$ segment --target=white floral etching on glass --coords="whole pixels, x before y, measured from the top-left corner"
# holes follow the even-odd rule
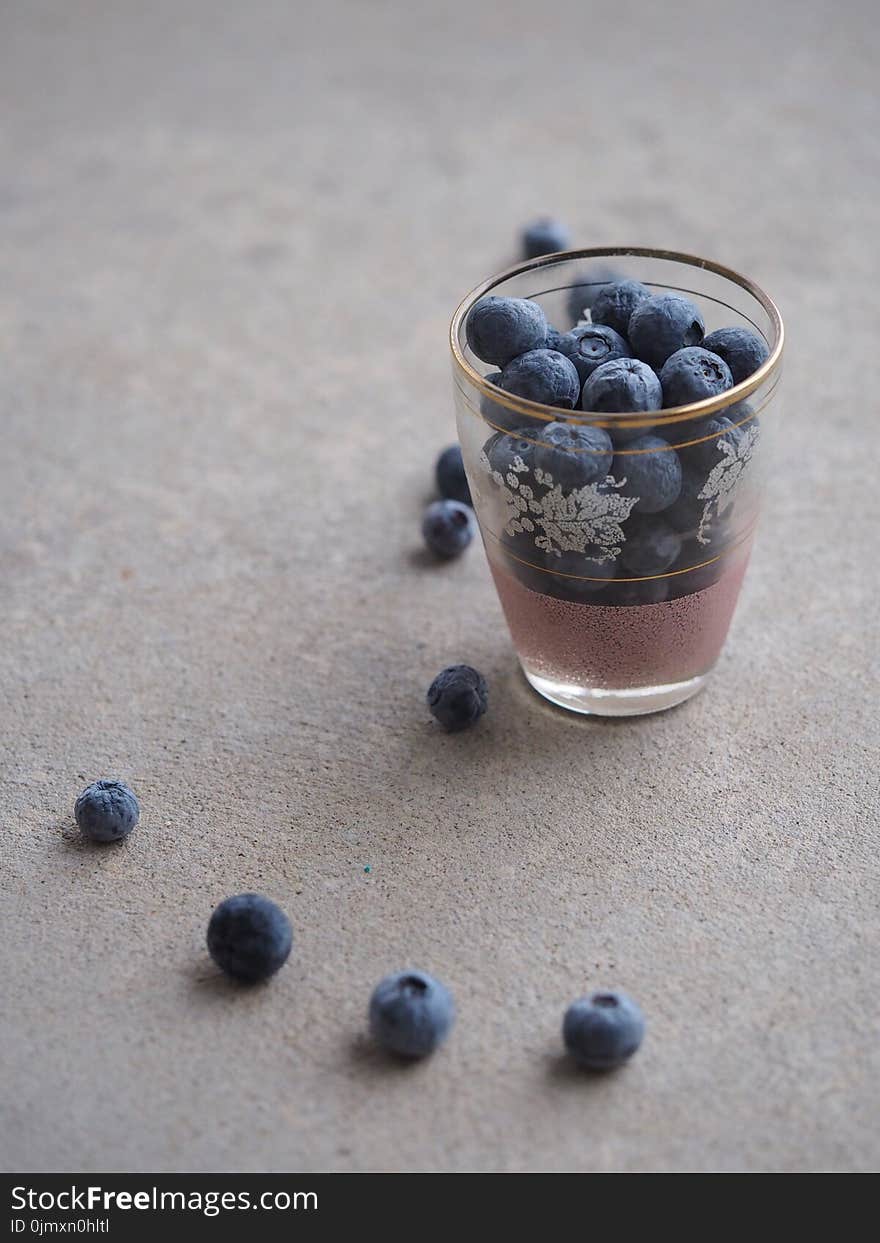
[[[557,556],[565,552],[590,553],[590,558],[600,563],[612,560],[618,556],[625,538],[621,525],[629,516],[638,498],[620,495],[619,490],[625,481],[618,483],[609,475],[604,481],[592,483],[565,493],[549,473],[537,468],[534,474],[535,482],[546,491],[537,497],[533,488],[518,477],[529,469],[520,456],[514,457],[510,470],[504,475],[492,469],[486,456],[481,455],[481,464],[497,486],[504,509],[502,524],[508,536],[523,532],[533,533],[535,546],[546,553]]]
[[[712,469],[702,489],[698,494],[698,499],[706,500],[696,538],[702,544],[709,544],[708,529],[713,515],[718,515],[732,504],[735,491],[752,458],[758,438],[758,429],[753,423],[734,442],[729,438],[719,438],[717,446],[722,455],[721,459]]]
[[[553,557],[570,552],[585,554],[592,560],[602,563],[616,559],[627,537],[622,527],[640,498],[620,494],[627,479],[615,480],[613,475],[565,493],[550,473],[538,468],[532,471],[520,455],[513,456],[506,474],[493,469],[484,451],[480,457],[481,468],[495,485],[494,500],[501,505],[500,524],[509,536],[525,532],[531,535],[537,549]],[[696,498],[705,502],[695,536],[701,546],[711,543],[711,522],[733,504],[737,488],[752,459],[759,433],[757,426],[751,425],[736,438],[719,437],[717,444],[720,459],[712,468]]]

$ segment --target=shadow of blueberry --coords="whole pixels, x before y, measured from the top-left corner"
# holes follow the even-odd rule
[[[444,566],[448,569],[453,567],[455,563],[455,558],[443,559],[436,556],[427,548],[423,546],[410,549],[406,555],[407,562],[413,569],[435,573],[442,572]]]
[[[429,1064],[430,1059],[421,1059],[400,1056],[379,1046],[367,1032],[359,1032],[349,1042],[349,1065],[357,1073],[366,1075],[387,1077],[410,1073]]]
[[[617,1077],[614,1072],[604,1071],[590,1071],[576,1065],[569,1055],[563,1052],[547,1053],[545,1060],[546,1077],[553,1085],[557,1084],[569,1091],[576,1087],[588,1092],[597,1092],[608,1086]]]
[[[53,822],[49,826],[49,831],[53,833],[63,849],[77,854],[93,856],[97,858],[103,856],[112,857],[121,849],[126,848],[129,844],[129,837],[109,842],[99,842],[92,839],[82,832],[71,818]]]
[[[263,994],[272,984],[272,978],[250,982],[243,982],[226,975],[214,963],[206,952],[195,961],[187,962],[180,972],[188,982],[197,1000],[209,1003],[219,1000],[228,1002],[230,998],[255,997]]]

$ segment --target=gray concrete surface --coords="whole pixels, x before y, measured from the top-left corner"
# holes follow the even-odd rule
[[[33,2],[3,5],[0,44],[0,460],[3,1114],[0,1157],[9,1170],[867,1170],[878,1165],[877,573],[876,206],[880,178],[875,25],[869,4],[644,4],[196,3]],[[418,522],[435,451],[454,436],[445,331],[458,297],[509,258],[518,224],[546,208],[570,219],[582,244],[657,244],[706,254],[752,274],[778,299],[788,323],[785,450],[732,637],[709,692],[667,716],[609,725],[573,719],[538,702],[519,678],[481,550],[439,569],[418,557]],[[377,1059],[362,1036],[366,996],[379,974],[408,963],[434,970],[455,989],[461,1015],[453,1041],[432,1063],[404,1072]],[[284,903],[296,925],[296,956],[270,987],[241,992],[217,979],[202,946],[207,917],[219,897],[252,887]],[[623,985],[643,1001],[651,1026],[642,1054],[623,1075],[594,1081],[571,1073],[559,1057],[558,1025],[565,1002],[594,984]],[[70,815],[78,788],[101,773],[130,778],[144,803],[141,828],[124,848],[96,850],[79,842]],[[457,658],[479,665],[492,678],[492,715],[470,736],[442,737],[421,702],[432,674]]]

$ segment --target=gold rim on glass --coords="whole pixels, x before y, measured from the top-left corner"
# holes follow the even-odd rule
[[[679,252],[639,247],[618,247],[614,248],[594,248],[559,252],[513,266],[481,283],[464,298],[454,314],[450,328],[450,344],[456,364],[475,388],[497,405],[527,416],[547,422],[560,420],[588,421],[591,425],[613,427],[624,423],[630,428],[664,426],[711,414],[746,399],[764,383],[781,362],[784,340],[784,327],[778,308],[765,292],[748,278],[724,266],[699,257]],[[581,259],[606,259],[615,257],[640,257],[670,261],[712,272],[741,287],[758,302],[769,317],[775,336],[768,358],[748,379],[715,397],[658,412],[640,412],[638,419],[631,413],[610,414],[606,412],[568,411],[512,396],[487,381],[466,359],[459,342],[461,327],[473,305],[497,286],[516,276],[567,261]]]

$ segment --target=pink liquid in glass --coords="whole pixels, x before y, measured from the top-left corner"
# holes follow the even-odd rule
[[[728,632],[748,560],[749,548],[747,544],[728,557],[716,581],[703,590],[658,603],[624,607],[602,604],[599,593],[595,604],[563,601],[530,589],[515,579],[506,566],[489,561],[517,654],[528,671],[551,681],[610,690],[657,686],[681,682],[707,673],[716,662]]]

